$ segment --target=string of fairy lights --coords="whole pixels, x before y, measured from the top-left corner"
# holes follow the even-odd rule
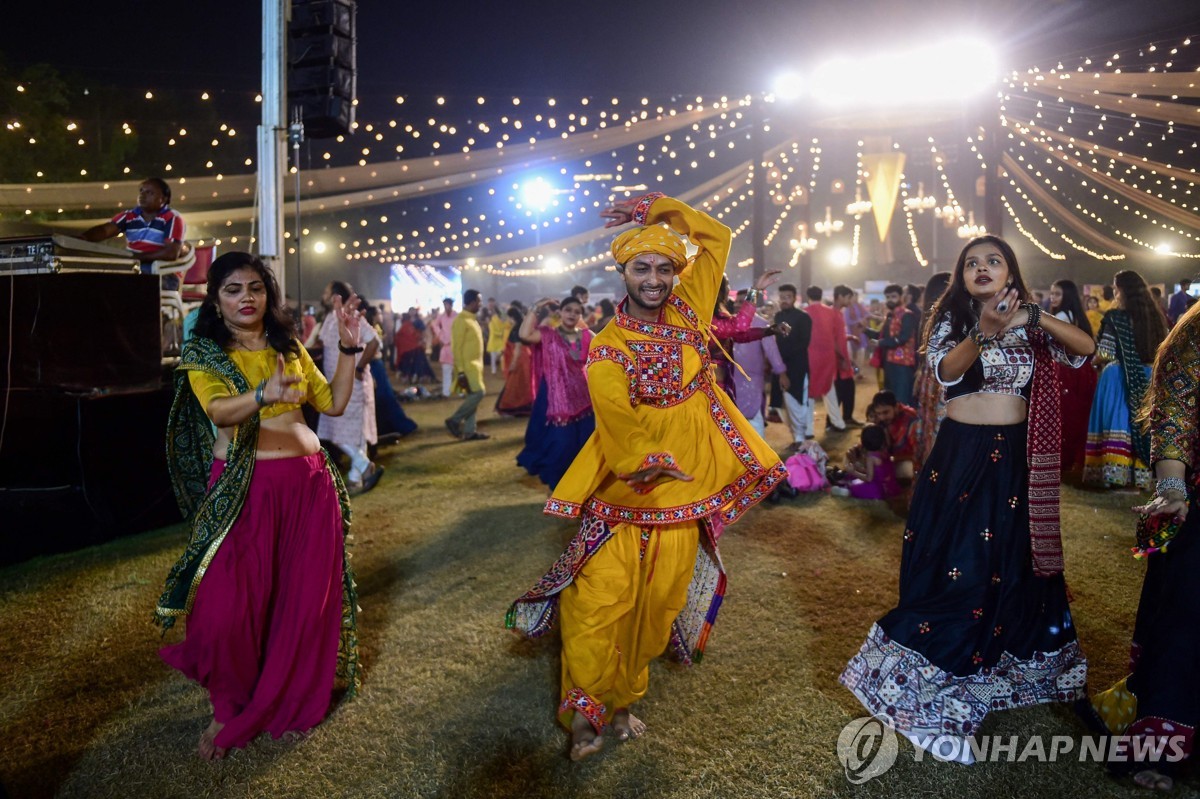
[[[1048,163],[1052,164],[1057,160],[1082,172],[1090,171],[1094,179],[1099,171],[1104,170],[1110,175],[1116,164],[1112,160],[1106,169],[1093,157],[1088,159],[1092,165],[1090,169],[1083,163],[1085,156],[1076,146],[1053,145],[1026,128],[1017,128],[1017,132],[1025,139],[1049,152]],[[1182,225],[1176,226],[1162,220],[1140,207],[1131,207],[1124,195],[1114,192],[1104,192],[1098,195],[1100,200],[1110,203],[1161,229],[1200,242],[1200,236],[1189,232]],[[1181,252],[1175,253],[1165,245],[1153,245],[1131,233],[1114,226],[1113,233],[1146,249],[1162,252],[1168,252],[1187,258],[1200,257],[1197,253]],[[1076,211],[1101,225],[1106,224],[1105,219],[1093,209],[1079,202],[1072,204]],[[1148,194],[1152,192],[1131,181],[1128,185],[1132,191]],[[1180,203],[1172,204],[1173,208],[1194,211],[1195,207]],[[1160,203],[1165,200],[1160,192],[1155,194]],[[1081,178],[1081,185],[1088,185],[1087,178]],[[1117,178],[1119,183],[1126,184],[1125,177]],[[1075,161],[1070,161],[1070,155],[1074,155]],[[1200,216],[1195,222],[1200,226]]]
[[[808,176],[797,139],[769,145],[766,152],[750,153],[753,97],[518,97],[398,95],[367,119],[361,106],[353,135],[305,144],[299,168],[307,197],[329,198],[328,207],[308,214],[298,244],[287,230],[289,253],[319,242],[345,261],[463,269],[510,276],[540,275],[603,266],[609,258],[602,234],[595,234],[598,211],[611,201],[662,188],[677,196],[707,185],[701,205],[741,237],[749,228],[757,168],[767,195],[763,246],[788,245],[791,264],[849,226],[849,263],[857,266],[862,256],[862,218],[871,206],[864,198],[863,142],[858,143],[853,202],[815,214],[822,157],[820,138],[807,142]],[[1194,177],[1200,156],[1199,55],[1190,36],[1006,75],[998,95],[1002,179],[1000,203],[1022,237],[1051,260],[1063,261],[1070,250],[1106,262],[1138,252],[1200,259],[1200,202]],[[151,88],[138,99],[146,114],[105,123],[84,116],[61,119],[62,130],[45,132],[15,111],[0,118],[13,142],[22,142],[33,165],[51,141],[70,141],[81,183],[53,183],[41,167],[31,183],[0,186],[0,218],[87,222],[131,204],[135,176],[160,173],[176,186],[176,205],[203,221],[192,226],[205,243],[254,243],[248,214],[215,218],[232,206],[244,210],[253,203],[254,136],[248,133],[263,98],[253,93],[209,91],[189,99],[200,107],[192,116],[169,122],[153,112],[169,95]],[[976,179],[987,170],[977,133],[965,137],[971,169],[949,167],[946,139],[905,148],[929,148],[937,197],[901,176],[900,199],[907,240],[916,263],[928,267],[928,231],[915,220],[927,211],[963,236],[985,232],[951,184]],[[139,138],[168,155],[161,164],[125,163],[93,180],[95,143],[107,137]],[[383,190],[426,180],[421,192],[391,200]],[[586,150],[586,137],[619,134],[612,144]],[[795,222],[799,203],[814,205],[811,226]],[[547,194],[539,202],[527,196],[530,181],[541,181]],[[719,186],[708,186],[714,175],[746,163]],[[19,95],[38,92],[37,84],[18,84]],[[829,191],[839,195],[846,185],[835,179]],[[521,154],[496,163],[498,152]]]
[[[1087,229],[1119,250],[1118,240],[1150,252],[1190,259],[1199,258],[1200,224],[1193,177],[1196,168],[1180,169],[1179,164],[1195,163],[1200,137],[1197,128],[1196,69],[1191,36],[1174,41],[1153,42],[1099,59],[1084,57],[1069,65],[1060,63],[1048,70],[1035,69],[1010,75],[1000,98],[1001,123],[1008,129],[1009,154],[1024,174],[1009,175],[1009,184],[1040,222],[1078,251],[1102,260],[1121,260],[1125,253],[1100,253],[1076,242],[1048,219],[1013,178],[1036,182],[1061,203],[1053,212],[1062,220],[1068,214],[1087,223]],[[1024,223],[1017,222],[1015,207],[1005,203],[1019,231],[1039,249],[1055,257]],[[1153,243],[1132,228],[1136,223],[1164,237]]]
[[[703,128],[700,123],[693,124],[689,132],[680,137],[667,134],[655,140],[639,142],[629,167],[619,160],[621,153],[614,151],[610,153],[611,162],[603,165],[591,160],[584,162],[583,168],[604,170],[598,188],[603,190],[594,192],[576,179],[561,201],[555,196],[540,211],[526,207],[515,194],[507,194],[507,202],[520,213],[515,230],[500,211],[496,225],[510,229],[491,236],[477,236],[482,231],[464,230],[441,235],[433,245],[418,238],[414,249],[404,244],[392,244],[386,247],[373,247],[377,243],[372,237],[351,243],[348,258],[403,262],[436,260],[451,257],[456,253],[485,246],[495,240],[510,240],[537,234],[555,224],[569,230],[579,220],[590,221],[601,208],[614,197],[628,197],[647,189],[643,177],[659,186],[668,176],[676,178],[701,169],[704,156],[711,160],[717,158],[720,145],[727,151],[734,151],[749,137],[734,131],[743,117],[741,111],[721,112],[716,121]],[[574,203],[582,201],[581,205],[556,215],[565,203]],[[702,142],[712,143],[706,153],[694,154]],[[513,264],[501,262],[489,268],[502,269]],[[518,183],[504,187],[516,192],[521,188]],[[681,154],[693,153],[686,162],[680,163]],[[488,189],[489,196],[497,194],[494,186]],[[560,175],[567,175],[567,168],[560,168]],[[473,197],[467,197],[465,203],[475,202]],[[378,243],[387,244],[382,235]],[[446,202],[445,211],[453,207]]]

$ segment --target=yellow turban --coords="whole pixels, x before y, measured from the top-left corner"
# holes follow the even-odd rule
[[[677,272],[687,265],[687,256],[684,242],[679,236],[661,225],[649,225],[628,230],[617,237],[611,245],[611,252],[618,264],[624,264],[639,254],[651,252],[667,257],[673,264]]]

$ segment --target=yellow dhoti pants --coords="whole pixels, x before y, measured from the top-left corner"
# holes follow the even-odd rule
[[[569,728],[575,710],[581,710],[600,732],[616,710],[627,707],[644,696],[648,685],[648,663],[665,650],[670,639],[671,625],[684,606],[695,565],[700,529],[699,521],[666,526],[642,527],[625,523],[612,526],[612,537],[589,559],[571,583],[560,593],[559,606],[562,643],[562,699],[558,720]]]

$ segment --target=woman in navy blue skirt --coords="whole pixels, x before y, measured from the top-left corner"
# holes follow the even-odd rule
[[[1200,463],[1200,421],[1197,414],[1197,396],[1200,392],[1200,303],[1181,316],[1156,355],[1146,403],[1135,423],[1144,422],[1150,433],[1149,460],[1156,476],[1155,496],[1134,510],[1141,514],[1134,556],[1148,560],[1130,651],[1131,674],[1092,699],[1094,715],[1106,732],[1128,738],[1129,762],[1109,764],[1111,771],[1132,773],[1135,783],[1149,789],[1170,790],[1179,761],[1193,757],[1195,732],[1200,723],[1200,680],[1196,679],[1200,657],[1200,591],[1196,577],[1200,570],[1200,510],[1196,510]]]
[[[1056,701],[1074,701],[1085,694],[1086,667],[1067,602],[1059,526],[1060,389],[1054,361],[1078,368],[1095,349],[1094,341],[1076,327],[1042,312],[1028,297],[1012,248],[998,237],[986,236],[970,241],[959,257],[949,287],[930,312],[923,339],[929,370],[945,388],[946,416],[917,482],[904,532],[898,606],[877,622],[839,679],[867,709],[936,757],[967,763],[974,761],[967,738],[975,735],[989,711]]]

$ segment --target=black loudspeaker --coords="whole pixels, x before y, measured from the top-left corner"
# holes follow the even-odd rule
[[[312,138],[327,138],[350,133],[354,122],[356,87],[356,7],[353,0],[301,0],[293,3],[289,32],[289,57],[288,96],[290,109],[298,109],[303,120],[305,136]]]
[[[159,279],[151,275],[87,272],[55,274],[14,275],[0,276],[0,320],[0,358],[5,358],[9,367],[0,370],[0,389],[56,389],[98,394],[141,389],[159,384],[161,369],[161,345]],[[11,320],[4,318],[9,307],[13,308]]]

